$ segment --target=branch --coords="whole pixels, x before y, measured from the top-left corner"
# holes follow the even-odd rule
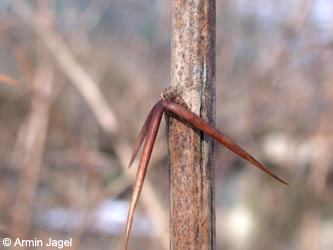
[[[101,92],[97,86],[98,86],[91,77],[82,67],[77,61],[74,56],[61,37],[48,26],[45,20],[36,18],[31,7],[23,1],[18,0],[14,0],[10,2],[15,14],[27,25],[28,25],[35,34],[40,37],[45,46],[57,61],[58,65],[63,72],[71,81],[85,99],[89,105],[101,127],[106,131],[110,133],[116,133],[118,126],[117,120],[113,112],[109,107]]]

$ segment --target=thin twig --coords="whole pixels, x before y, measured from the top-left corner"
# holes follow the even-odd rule
[[[14,207],[12,211],[12,223],[11,232],[12,232],[23,237],[25,237],[30,224],[30,218],[36,191],[37,184],[39,179],[39,175],[42,164],[42,159],[47,132],[49,111],[50,97],[52,92],[53,74],[53,67],[48,64],[43,64],[37,69],[35,84],[35,94],[33,97],[31,111],[28,117],[27,123],[23,123],[25,133],[23,135],[25,140],[21,140],[24,144],[24,150],[22,156],[17,155],[16,157],[22,157],[22,162],[21,160],[22,167],[19,187]]]
[[[11,77],[0,73],[0,82],[6,83],[7,84],[14,85],[18,84],[17,80],[15,80],[15,79]]]
[[[47,25],[44,20],[36,18],[31,7],[23,1],[11,1],[11,5],[16,15],[38,35],[45,46],[55,58],[60,68],[78,90],[85,99],[91,108],[102,128],[109,133],[116,133],[118,126],[118,122],[113,112],[108,105],[97,85],[91,77],[82,67],[77,61],[70,50],[65,43],[62,38]]]

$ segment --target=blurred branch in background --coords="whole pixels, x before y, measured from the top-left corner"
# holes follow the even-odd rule
[[[42,165],[42,161],[47,133],[49,116],[49,107],[51,102],[53,79],[53,66],[43,58],[38,68],[35,76],[35,80],[33,85],[34,89],[34,94],[32,97],[31,109],[26,121],[22,125],[20,129],[25,132],[18,133],[24,137],[18,141],[23,143],[22,155],[15,155],[21,158],[19,160],[21,168],[20,182],[18,188],[15,204],[11,213],[12,221],[11,232],[23,238],[27,237],[27,231],[30,226],[31,215],[40,174]]]
[[[21,137],[16,140],[20,142],[21,150],[21,154],[14,155],[15,158],[21,157],[15,161],[20,167],[20,176],[14,203],[13,208],[10,213],[11,217],[11,226],[10,231],[15,235],[22,238],[26,238],[30,237],[29,230],[31,228],[32,212],[35,205],[43,162],[43,159],[48,131],[50,108],[52,101],[54,78],[54,68],[46,54],[45,50],[42,49],[38,51],[37,58],[38,62],[32,85],[32,90],[30,110],[25,120],[20,126],[18,135]],[[47,10],[44,5],[38,5],[38,10],[45,13],[45,18],[48,19]]]
[[[18,83],[17,80],[16,80],[13,78],[9,76],[2,74],[0,74],[0,82],[2,82],[8,84],[14,85]]]
[[[90,106],[102,128],[107,132],[112,134],[116,132],[118,125],[117,120],[113,112],[109,107],[106,101],[97,86],[98,86],[80,65],[72,54],[70,50],[63,41],[59,35],[52,30],[50,24],[44,19],[40,18],[32,13],[34,13],[31,7],[23,1],[11,1],[11,5],[14,11],[17,15],[20,18],[39,36],[44,44],[56,60],[61,69],[71,80],[74,85],[86,100]]]

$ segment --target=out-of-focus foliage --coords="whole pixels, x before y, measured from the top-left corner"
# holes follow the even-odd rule
[[[74,249],[122,249],[124,225],[135,167],[131,170],[126,169],[130,156],[131,146],[149,110],[159,97],[159,92],[170,84],[171,1],[114,1],[106,0],[8,1],[0,0],[0,233],[4,235],[43,239],[50,237],[61,239],[73,238]],[[236,1],[217,1],[216,50],[217,127],[245,147],[281,177],[289,181],[290,186],[286,188],[244,162],[220,146],[216,150],[217,249],[325,250],[333,249],[333,204],[332,200],[333,152],[333,5],[330,0]],[[130,244],[130,249],[166,249],[168,218],[168,170],[166,140],[162,127],[150,166],[149,181],[144,188]]]

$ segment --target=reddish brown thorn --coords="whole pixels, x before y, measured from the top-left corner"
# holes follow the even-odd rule
[[[154,105],[154,106],[149,113],[144,123],[143,127],[142,127],[138,136],[136,140],[135,144],[133,148],[133,151],[130,162],[128,166],[128,168],[131,167],[131,166],[135,159],[139,150],[140,149],[143,142],[146,137],[149,126],[152,118],[152,114],[153,114],[155,109],[156,109],[158,103]]]
[[[288,185],[289,184],[274,174],[269,170],[261,164],[253,157],[233,141],[201,118],[185,108],[173,102],[168,101],[164,101],[163,104],[166,109],[174,113],[195,127],[201,130],[208,135],[212,137],[232,151],[258,168],[284,184]]]
[[[140,161],[135,181],[128,214],[126,228],[125,245],[125,249],[128,250],[128,242],[132,224],[134,212],[137,205],[138,201],[142,188],[147,169],[148,164],[150,159],[153,147],[157,134],[161,119],[162,115],[164,111],[163,101],[161,100],[153,107],[151,117],[147,125],[146,139],[144,144]]]
[[[145,140],[135,181],[128,214],[126,228],[125,245],[125,249],[128,250],[128,242],[134,214],[142,188],[148,165],[151,155],[153,147],[158,131],[162,115],[165,109],[175,114],[180,118],[183,119],[191,125],[212,137],[232,151],[241,157],[260,169],[279,181],[287,185],[288,183],[276,176],[237,144],[218,130],[186,108],[172,101],[165,100],[161,100],[156,103],[148,115],[136,141],[129,166],[132,164],[144,140]]]

